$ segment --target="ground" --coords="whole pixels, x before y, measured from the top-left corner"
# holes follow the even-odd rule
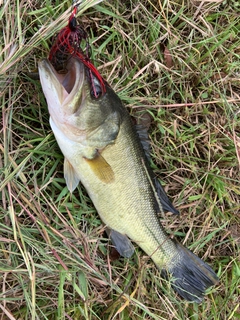
[[[161,221],[166,230],[212,266],[220,278],[219,283],[208,291],[202,304],[192,304],[182,301],[162,278],[150,258],[136,246],[136,252],[131,259],[116,258],[104,231],[104,227],[82,185],[71,195],[67,190],[63,176],[63,157],[51,131],[47,107],[38,78],[34,79],[38,61],[48,56],[52,36],[67,23],[71,1],[12,1],[6,0],[0,9],[1,53],[0,57],[1,109],[0,145],[0,271],[2,277],[0,299],[0,319],[166,319],[240,319],[240,185],[239,180],[240,158],[240,6],[238,1],[158,1],[154,0],[104,1],[81,1],[78,20],[89,34],[92,50],[92,60],[104,77],[118,94],[136,122],[143,122],[148,126],[151,145],[152,167],[176,207],[181,212],[179,216],[166,215]]]

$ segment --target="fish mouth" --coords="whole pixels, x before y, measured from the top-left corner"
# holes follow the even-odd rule
[[[39,74],[42,87],[45,96],[48,103],[50,114],[52,109],[66,109],[68,114],[73,114],[80,107],[85,95],[83,88],[86,81],[86,72],[83,63],[72,57],[68,61],[66,65],[65,72],[63,73],[56,70],[48,59],[45,59],[39,62]]]
[[[77,85],[78,89],[82,86],[82,85],[85,79],[85,68],[83,64],[76,59],[72,57],[71,57],[66,64],[65,69],[65,70],[60,71],[60,72],[56,70],[48,59],[45,59],[39,62],[39,67],[40,79],[41,81],[41,74],[44,73],[47,78],[53,82],[58,85],[60,84],[65,90],[69,95],[74,89]]]
[[[55,75],[58,80],[67,92],[68,92],[69,95],[73,89],[76,82],[77,82],[78,76],[80,74],[84,74],[84,68],[83,64],[78,62],[76,59],[72,58],[70,58],[67,63],[66,66],[66,70],[63,71],[65,72],[58,72],[53,68]]]
[[[72,57],[67,61],[67,63],[64,70],[58,71],[54,68],[52,64],[50,62],[49,66],[51,69],[52,74],[56,77],[59,82],[64,88],[69,95],[72,91],[76,83],[79,87],[79,75],[82,75],[81,79],[85,78],[84,77],[85,69],[83,64],[81,63],[76,59]]]

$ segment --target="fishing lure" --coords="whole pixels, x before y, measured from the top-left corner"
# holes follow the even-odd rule
[[[91,93],[94,98],[98,98],[106,92],[106,83],[96,68],[92,63],[90,59],[90,54],[91,52],[87,34],[85,30],[78,24],[76,19],[77,9],[77,5],[75,5],[70,16],[67,26],[62,29],[55,37],[52,47],[49,54],[49,59],[55,70],[61,73],[66,73],[65,67],[69,58],[73,56],[75,58],[79,59],[86,67],[88,72],[91,88]],[[84,40],[85,46],[84,51],[81,46]]]

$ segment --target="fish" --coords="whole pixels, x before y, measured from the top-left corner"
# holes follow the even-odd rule
[[[128,258],[132,256],[135,250],[133,242],[141,248],[153,261],[164,277],[169,279],[174,290],[187,301],[200,303],[203,299],[207,289],[218,282],[218,277],[211,267],[176,240],[170,237],[161,225],[160,216],[166,211],[178,213],[168,198],[152,171],[137,129],[133,124],[129,113],[118,96],[106,82],[104,94],[97,77],[93,76],[95,90],[99,92],[98,98],[91,93],[92,87],[87,68],[79,59],[72,57],[67,61],[66,74],[58,73],[48,59],[44,59],[39,62],[39,73],[42,89],[46,99],[50,116],[50,125],[59,146],[64,156],[64,175],[68,189],[71,193],[77,186],[81,182],[85,188],[107,230],[113,244],[121,256]]]

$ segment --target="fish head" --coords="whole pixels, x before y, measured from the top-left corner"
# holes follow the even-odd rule
[[[39,62],[39,74],[42,87],[47,103],[51,119],[57,127],[67,135],[76,134],[81,133],[76,131],[75,125],[79,125],[78,120],[80,112],[84,105],[86,100],[86,94],[89,90],[87,89],[88,85],[86,78],[86,71],[84,65],[72,57],[67,64],[65,73],[60,73],[56,71],[48,59],[45,59]],[[79,130],[82,129],[80,125]]]
[[[92,83],[94,86],[95,93],[101,93],[101,86],[98,80],[93,74],[90,80],[90,73],[86,66],[79,59],[71,57],[66,66],[66,73],[63,74],[56,71],[48,59],[39,62],[39,74],[42,87],[48,106],[51,119],[50,123],[53,123],[61,132],[65,136],[72,141],[79,142],[95,149],[100,149],[113,142],[119,132],[120,120],[120,115],[119,110],[123,108],[120,100],[110,87],[106,85],[107,90],[104,94],[100,94],[97,99],[92,92]]]

